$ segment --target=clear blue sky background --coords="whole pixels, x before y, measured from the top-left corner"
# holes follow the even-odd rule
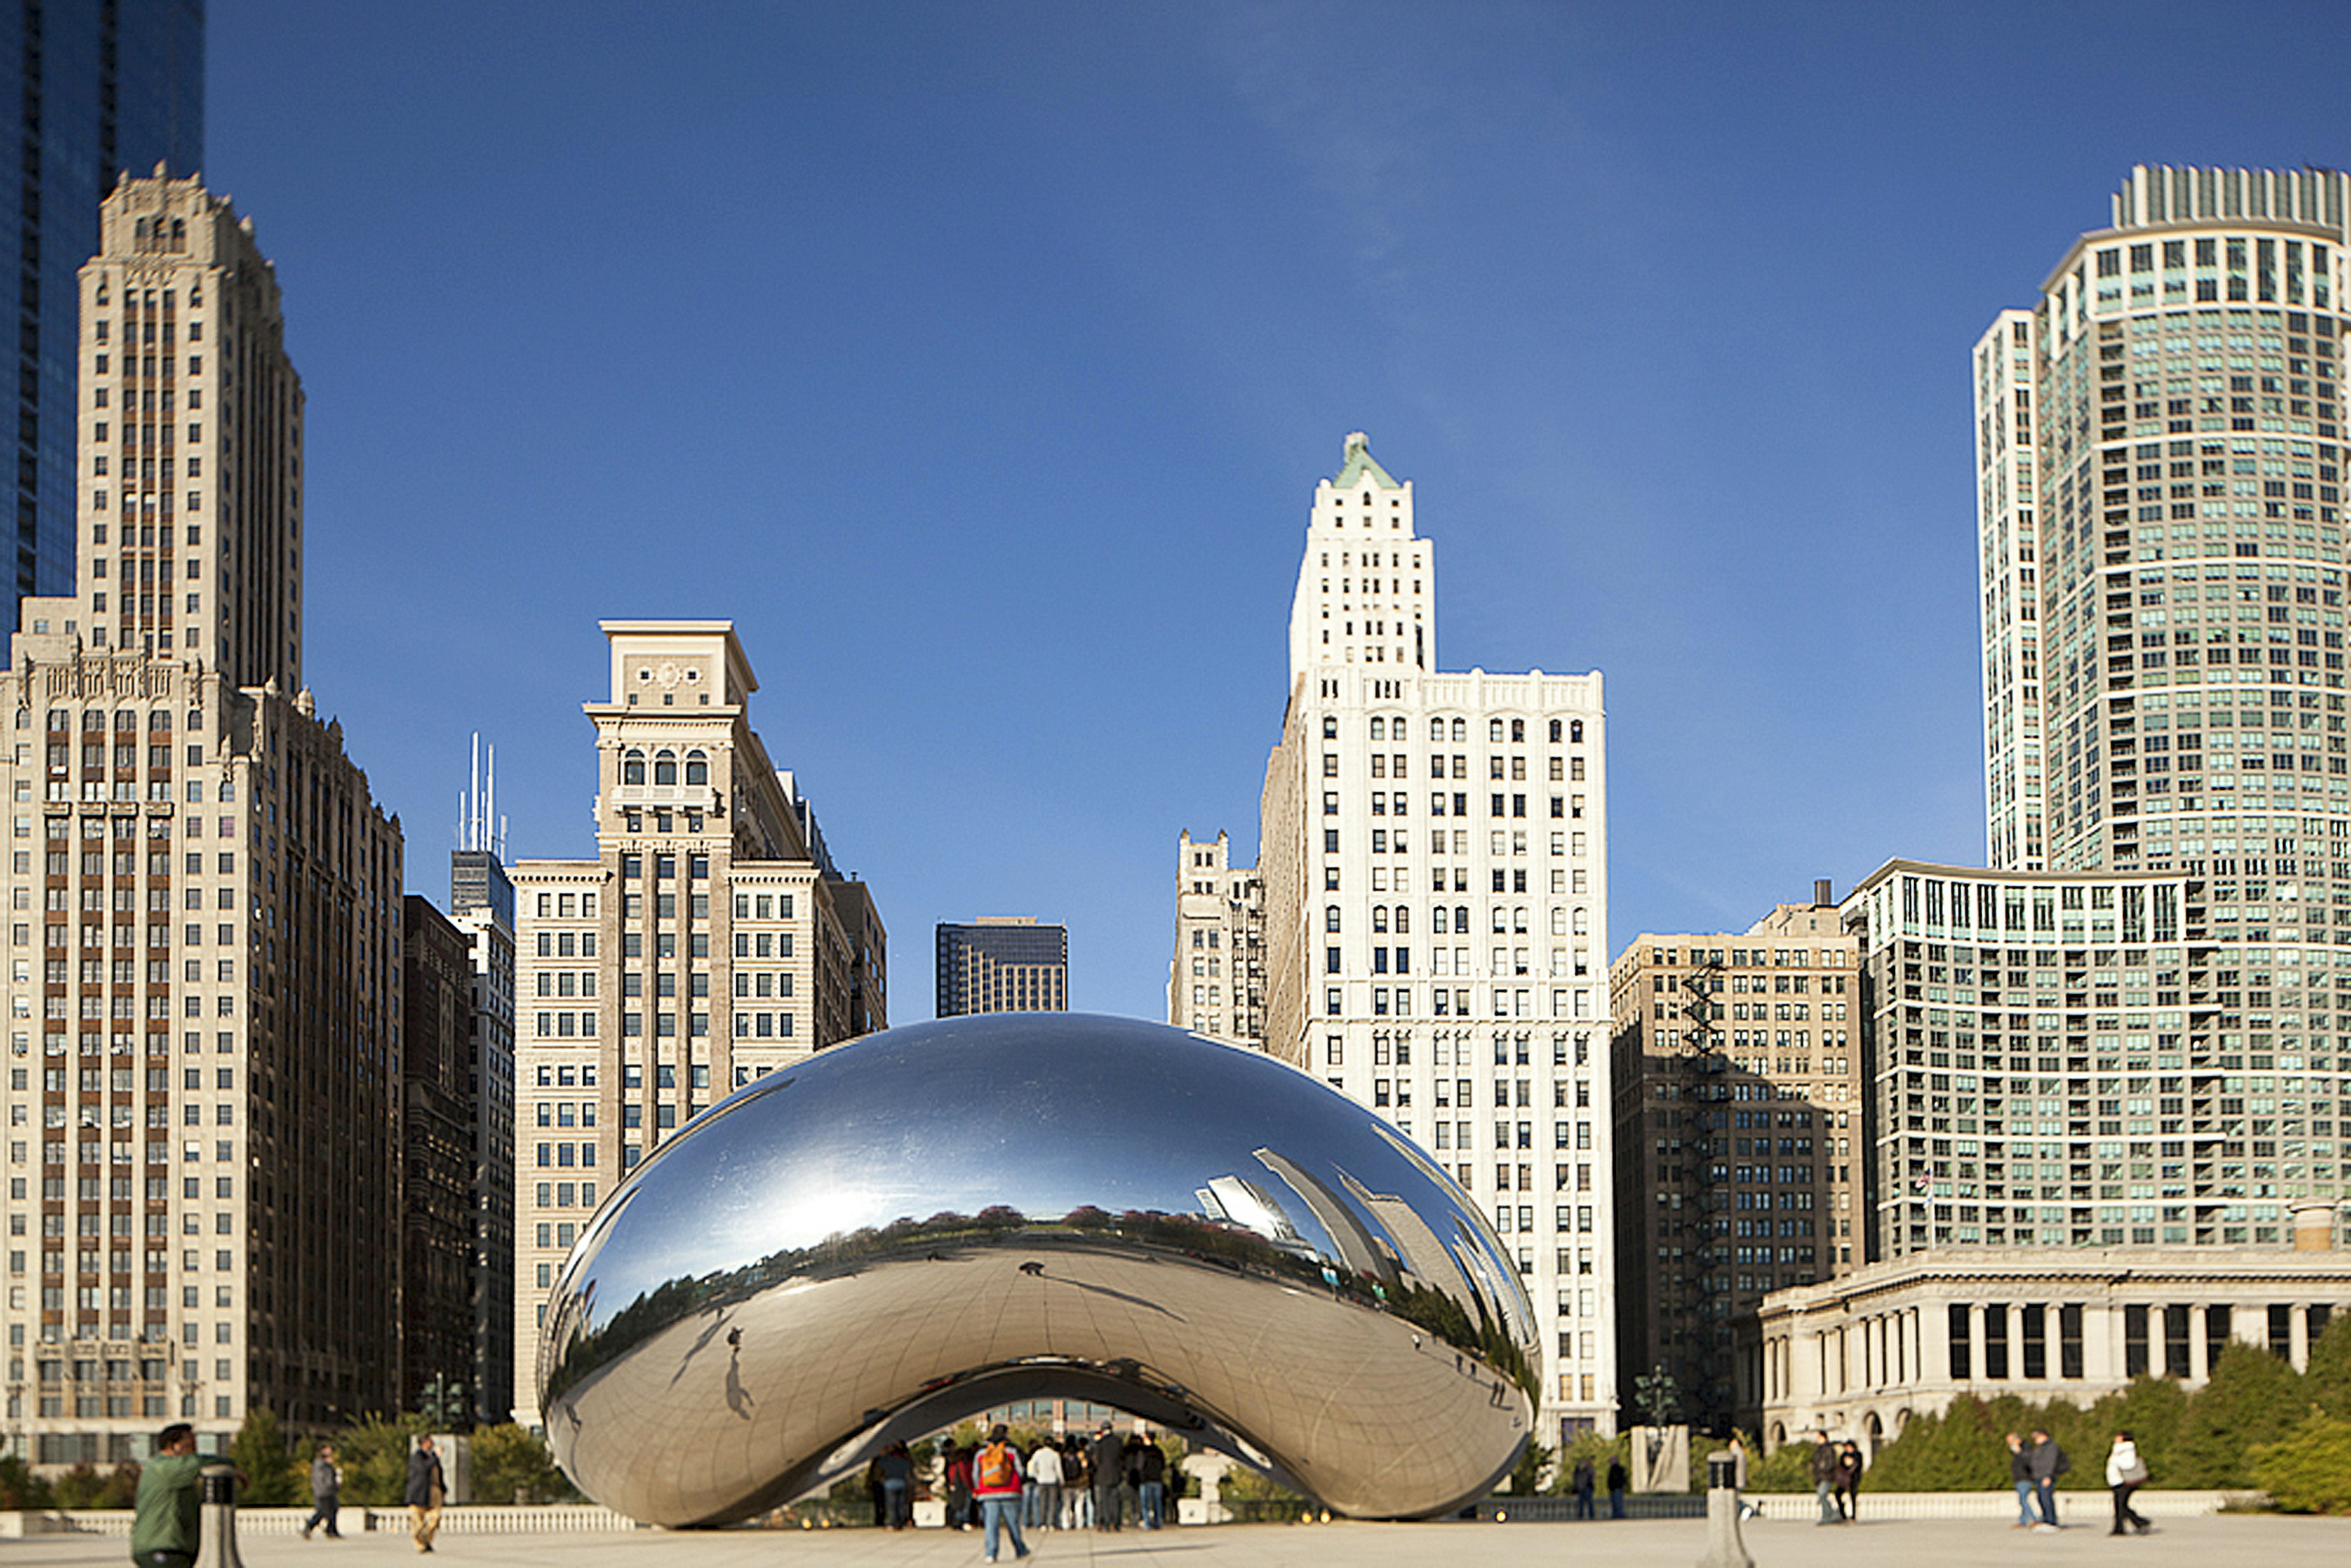
[[[1610,712],[1612,947],[1641,931],[1740,925],[1826,875],[1843,891],[1888,856],[1981,857],[1968,351],[1996,309],[2022,304],[2134,162],[2350,164],[2338,5],[771,5],[214,0],[208,165],[277,259],[308,400],[308,677],[408,836],[410,887],[440,897],[471,730],[496,739],[514,855],[588,853],[601,617],[732,616],[763,681],[754,723],[811,796],[839,862],[870,879],[892,934],[893,1018],[929,1016],[934,922],[1019,912],[1070,925],[1075,1006],[1158,1017],[1172,931],[1176,833],[1227,829],[1253,854],[1258,788],[1283,703],[1285,617],[1312,488],[1358,427],[1416,497],[1438,558],[1444,665],[1605,672]]]

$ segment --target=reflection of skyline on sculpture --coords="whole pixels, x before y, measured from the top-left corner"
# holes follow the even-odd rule
[[[1004,1396],[1007,1377],[1124,1407],[1262,1464],[1348,1512],[1411,1513],[1446,1506],[1503,1471],[1526,1437],[1539,1361],[1528,1306],[1499,1247],[1464,1197],[1356,1105],[1270,1059],[1149,1024],[1060,1015],[1018,1015],[918,1026],[835,1050],[725,1101],[638,1171],[568,1260],[548,1313],[541,1375],[557,1451],[591,1493],[661,1523],[716,1522],[828,1479],[884,1428],[949,1421]],[[653,1417],[691,1427],[700,1417],[681,1333],[721,1317],[743,1338],[720,1408],[759,1429],[758,1442],[660,1479],[623,1434]],[[1449,1458],[1402,1490],[1358,1475],[1396,1443],[1393,1424],[1426,1425],[1430,1410],[1453,1410]],[[873,1325],[829,1351],[843,1324]]]

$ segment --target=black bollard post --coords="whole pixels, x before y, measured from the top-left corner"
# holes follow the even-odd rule
[[[1740,1503],[1734,1457],[1727,1451],[1718,1449],[1708,1456],[1708,1524],[1706,1546],[1698,1562],[1698,1568],[1754,1568],[1753,1561],[1744,1546],[1740,1520]]]
[[[202,1539],[197,1568],[243,1568],[235,1537],[235,1494],[236,1472],[233,1465],[208,1465],[201,1471],[202,1498]]]

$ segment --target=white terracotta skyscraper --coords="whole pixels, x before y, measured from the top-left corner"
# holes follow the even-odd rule
[[[1317,485],[1290,619],[1288,709],[1261,795],[1259,872],[1265,886],[1265,1049],[1326,1079],[1413,1139],[1481,1203],[1514,1254],[1540,1316],[1547,1355],[1539,1437],[1551,1444],[1579,1429],[1614,1430],[1615,1404],[1607,1042],[1604,746],[1600,676],[1437,672],[1433,545],[1415,533],[1411,487],[1390,476],[1359,433],[1347,437],[1341,472]]]

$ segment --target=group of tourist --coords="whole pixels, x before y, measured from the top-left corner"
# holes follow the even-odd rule
[[[1130,1519],[1145,1530],[1159,1530],[1167,1521],[1167,1459],[1164,1449],[1136,1432],[1122,1437],[1106,1424],[1091,1440],[1075,1435],[1058,1443],[1039,1441],[1024,1454],[1010,1440],[1008,1427],[998,1424],[981,1444],[948,1443],[939,1455],[938,1484],[944,1499],[946,1526],[956,1530],[981,1529],[986,1559],[996,1562],[1000,1538],[1008,1536],[1017,1559],[1029,1554],[1022,1530],[1088,1529],[1116,1531]],[[911,1522],[915,1466],[905,1443],[894,1444],[868,1466],[866,1482],[877,1525],[904,1530]]]
[[[2046,1531],[2060,1529],[2055,1499],[2055,1480],[2071,1470],[2071,1458],[2045,1430],[2035,1428],[2027,1439],[2016,1432],[2006,1433],[2005,1441],[2011,1454],[2011,1478],[2018,1499],[2019,1517],[2013,1528]],[[2113,1521],[2109,1534],[2150,1533],[2155,1527],[2133,1508],[2132,1498],[2150,1475],[2129,1430],[2119,1430],[2114,1436],[2104,1475],[2112,1500]]]

